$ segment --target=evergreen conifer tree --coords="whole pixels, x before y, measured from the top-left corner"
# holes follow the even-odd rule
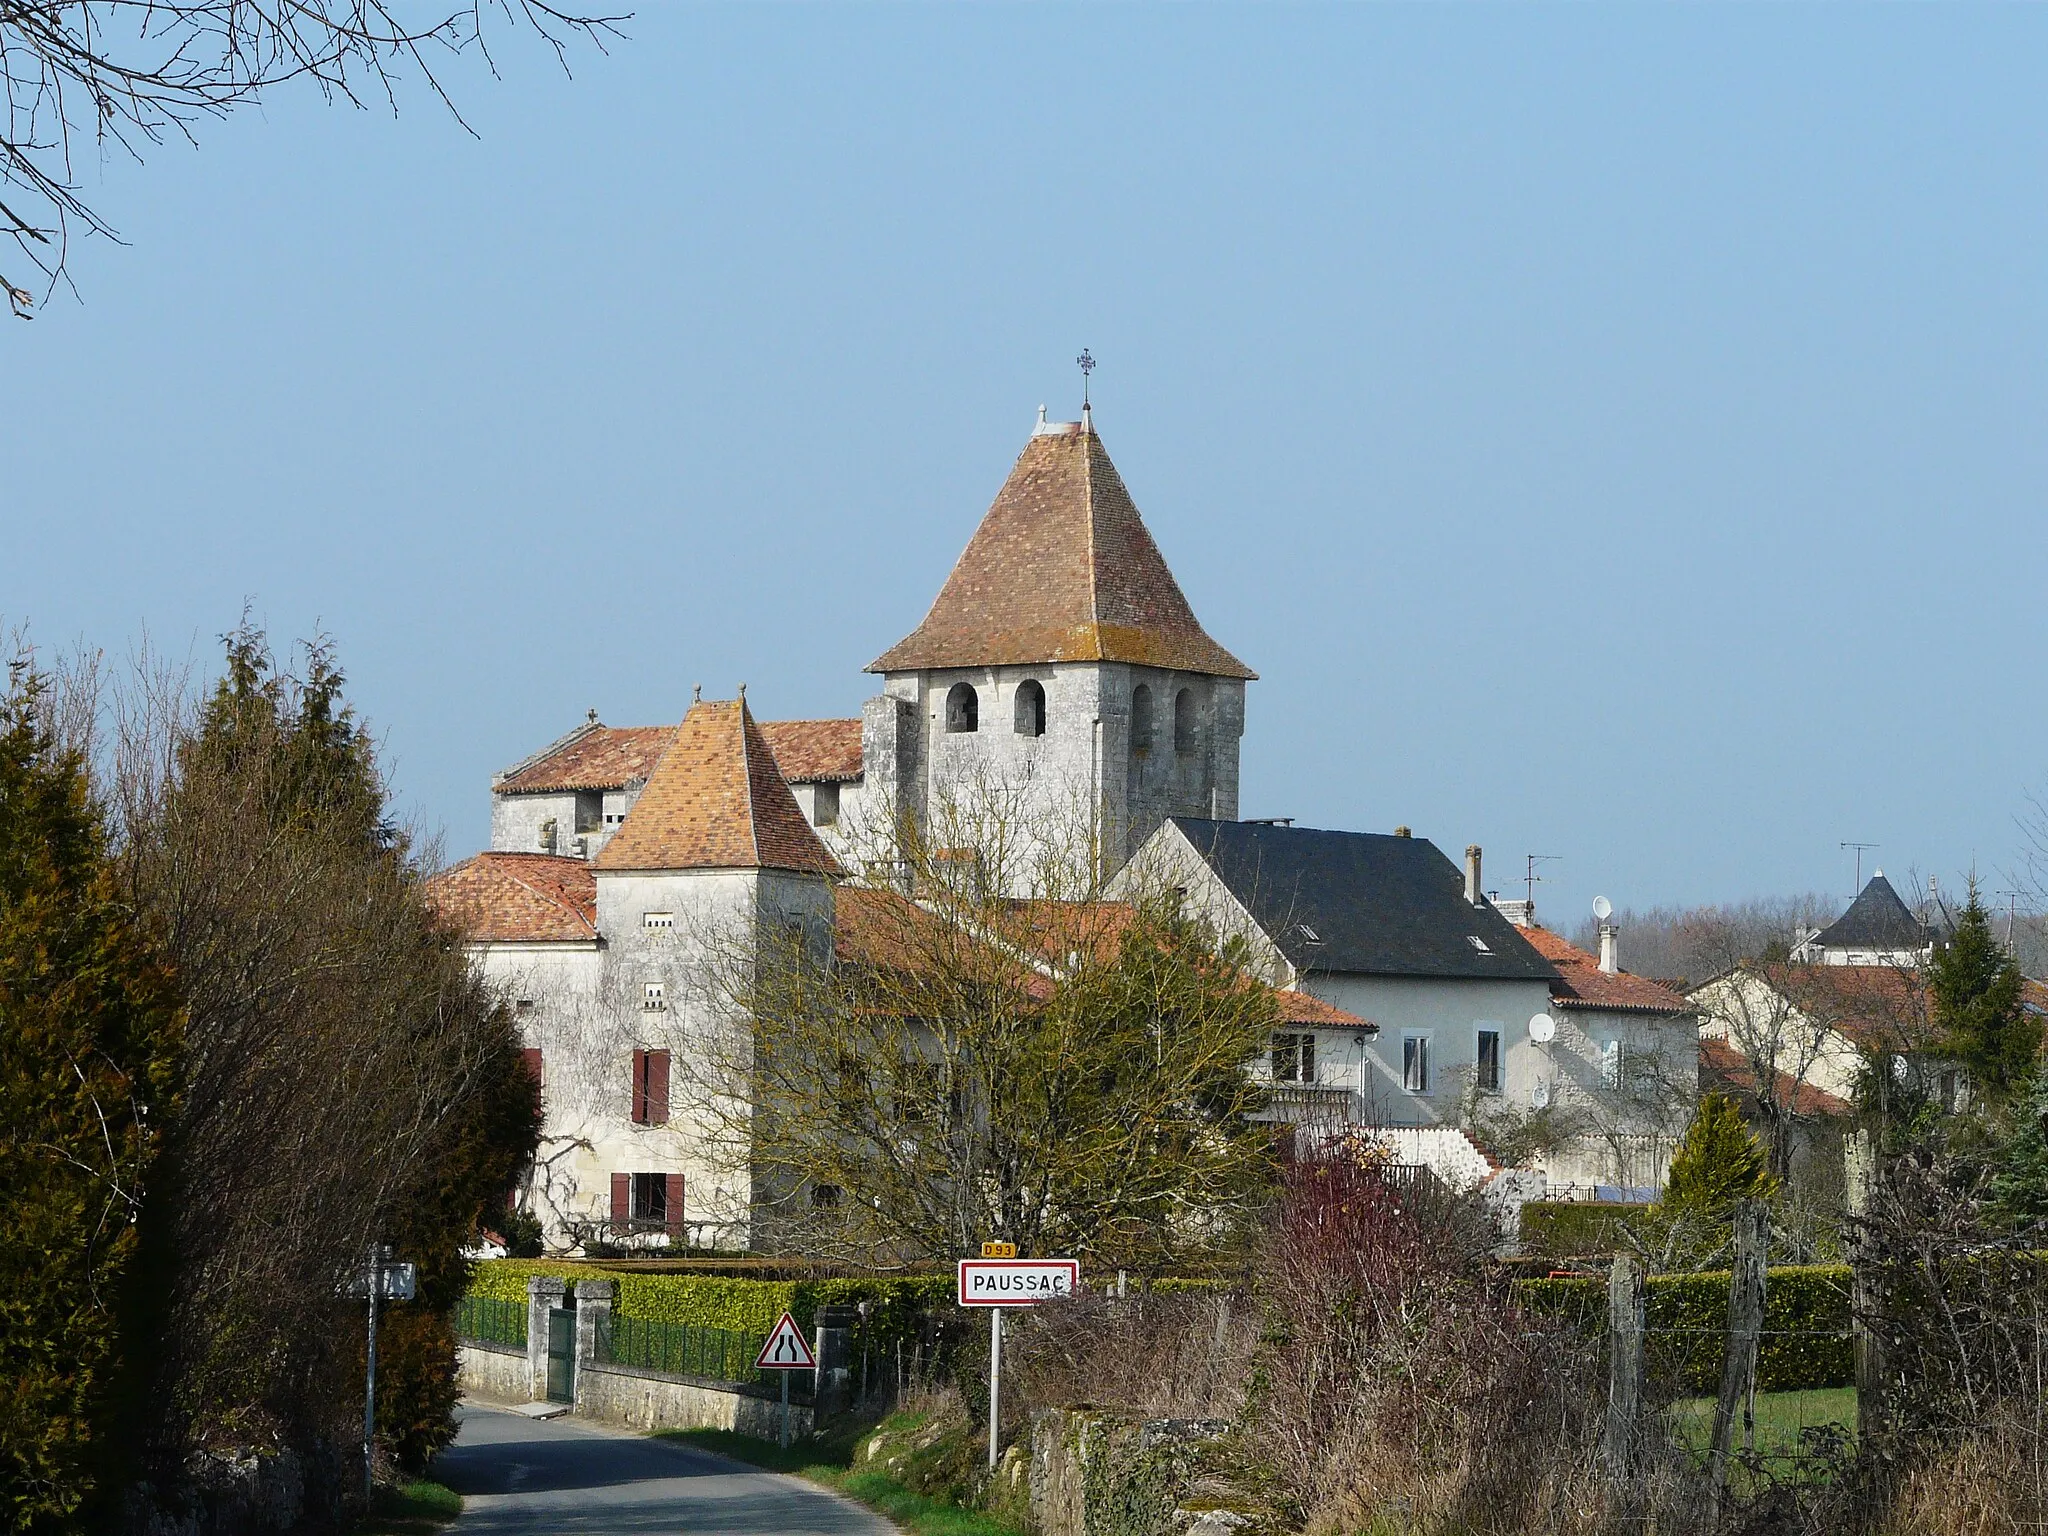
[[[1729,1220],[1737,1202],[1746,1198],[1769,1198],[1778,1191],[1778,1180],[1769,1172],[1767,1151],[1743,1120],[1734,1101],[1721,1093],[1702,1096],[1694,1118],[1672,1161],[1662,1203],[1666,1214],[1696,1217],[1715,1224]]]
[[[110,1501],[124,1485],[135,1360],[151,1343],[135,1319],[136,1297],[156,1280],[140,1272],[144,1199],[172,1111],[182,1015],[172,979],[116,891],[107,860],[105,828],[80,754],[58,746],[43,722],[44,683],[18,663],[0,707],[0,1161],[8,1191],[0,1209],[0,1528],[28,1532],[104,1528]]]
[[[1926,974],[1934,1021],[1940,1030],[1942,1048],[1969,1071],[1973,1089],[1995,1105],[2004,1101],[2030,1076],[2042,1044],[2042,1026],[2021,1008],[2024,978],[2012,956],[1997,941],[1973,883],[1965,907],[1950,939],[1936,950]]]

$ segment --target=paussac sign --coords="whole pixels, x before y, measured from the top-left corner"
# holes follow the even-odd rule
[[[1012,1307],[1029,1306],[1074,1295],[1079,1287],[1079,1262],[1073,1259],[963,1259],[958,1262],[958,1302],[963,1307]]]

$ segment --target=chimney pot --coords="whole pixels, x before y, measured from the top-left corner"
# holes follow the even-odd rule
[[[1608,974],[1616,974],[1618,970],[1618,927],[1610,923],[1602,923],[1599,929],[1599,971]]]
[[[1465,895],[1469,904],[1477,906],[1484,900],[1481,888],[1481,869],[1482,851],[1480,845],[1474,844],[1466,847]]]

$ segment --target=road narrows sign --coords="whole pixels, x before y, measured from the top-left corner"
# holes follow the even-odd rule
[[[1072,1259],[963,1259],[958,1262],[958,1303],[964,1307],[1005,1307],[1028,1306],[1074,1295],[1079,1289],[1079,1261]]]
[[[807,1340],[789,1312],[785,1311],[766,1340],[755,1363],[755,1369],[778,1370],[815,1370],[815,1359]]]

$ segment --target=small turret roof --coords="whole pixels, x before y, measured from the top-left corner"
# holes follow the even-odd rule
[[[769,868],[824,875],[841,873],[799,809],[759,728],[743,699],[695,703],[661,754],[632,810],[593,862],[597,871],[663,871],[712,868],[741,869]]]
[[[881,673],[939,668],[1077,661],[1117,661],[1247,680],[1257,675],[1206,634],[1168,568],[1091,423],[1045,424],[1032,436],[920,626],[866,668]]]
[[[1880,871],[1873,876],[1842,916],[1816,936],[1812,943],[1825,948],[1866,949],[1922,949],[1932,940],[1931,930],[1916,919],[1886,877]]]

